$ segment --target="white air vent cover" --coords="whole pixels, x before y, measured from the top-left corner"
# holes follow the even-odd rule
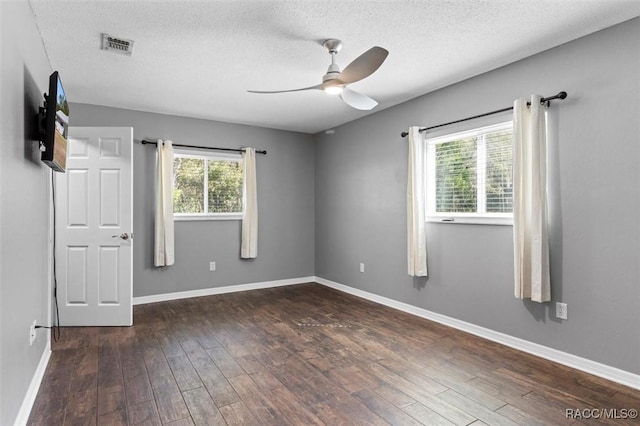
[[[106,34],[102,34],[102,49],[107,50],[126,55],[131,56],[133,48],[134,41],[118,37],[116,37]]]

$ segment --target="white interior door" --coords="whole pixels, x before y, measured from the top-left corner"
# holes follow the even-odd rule
[[[69,127],[67,173],[56,173],[55,189],[56,193],[56,264],[60,326],[113,326],[132,325],[133,316],[132,309],[132,172],[133,128]]]

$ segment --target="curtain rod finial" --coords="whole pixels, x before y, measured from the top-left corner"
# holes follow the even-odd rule
[[[557,96],[560,99],[566,99],[568,95],[567,96],[567,92],[563,91],[562,91],[558,93]]]
[[[402,132],[401,135],[402,138],[406,137],[408,134],[408,132]]]

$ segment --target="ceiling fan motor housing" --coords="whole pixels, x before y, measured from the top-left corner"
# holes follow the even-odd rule
[[[328,67],[326,74],[323,77],[323,82],[324,82],[335,79],[340,74],[340,70],[337,64],[333,63]]]
[[[335,79],[340,74],[340,70],[338,66],[335,62],[335,55],[341,50],[342,46],[342,41],[337,39],[328,39],[323,42],[323,46],[327,49],[331,56],[331,63],[328,68],[326,73],[323,77],[323,82]]]

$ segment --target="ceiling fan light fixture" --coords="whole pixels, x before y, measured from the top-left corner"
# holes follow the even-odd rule
[[[321,90],[330,95],[339,95],[342,101],[351,107],[360,110],[370,110],[379,104],[376,101],[367,96],[352,90],[347,87],[351,84],[360,81],[374,73],[382,64],[386,58],[389,52],[385,49],[378,46],[373,47],[362,54],[355,59],[341,71],[335,61],[335,57],[342,47],[342,41],[335,39],[327,39],[323,44],[331,56],[331,63],[325,74],[322,78],[322,83],[313,86],[296,89],[271,91],[256,91],[250,90],[247,92],[268,94],[304,91],[309,90]]]
[[[344,89],[344,87],[342,86],[328,86],[324,88],[325,93],[332,95],[338,95],[342,93]]]

